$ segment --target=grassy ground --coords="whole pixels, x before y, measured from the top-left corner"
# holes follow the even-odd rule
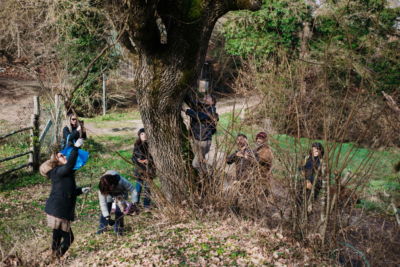
[[[317,266],[328,266],[327,261],[316,258],[314,254],[297,243],[287,239],[277,232],[265,229],[250,222],[227,219],[214,221],[211,216],[201,221],[186,218],[178,222],[169,222],[157,211],[143,213],[139,216],[127,218],[127,235],[119,238],[110,232],[103,235],[95,235],[99,213],[97,194],[97,185],[99,177],[107,170],[115,169],[133,183],[133,166],[126,161],[130,161],[135,133],[127,135],[109,136],[94,136],[85,143],[85,149],[91,152],[89,163],[75,174],[79,186],[92,186],[92,191],[89,195],[79,197],[76,209],[77,219],[73,225],[76,240],[63,264],[73,266],[85,266],[93,264],[106,265],[146,266],[152,263],[158,266],[202,266],[206,265],[245,266],[282,266],[290,264]],[[2,258],[17,251],[26,265],[46,264],[46,255],[50,242],[50,231],[45,225],[45,215],[43,211],[50,189],[50,182],[37,174],[32,175],[23,170],[5,178],[7,182],[0,183],[0,253]],[[372,192],[384,189],[395,191],[400,188],[398,175],[391,173],[391,166],[400,156],[398,149],[386,151],[375,151],[375,155],[379,161],[378,170],[368,189]],[[232,144],[237,133],[243,132],[252,137],[258,129],[246,126],[240,129],[232,124],[232,114],[228,113],[221,115],[217,136]],[[11,143],[1,144],[0,158],[26,149],[23,140],[18,138]],[[291,136],[277,135],[271,138],[282,149],[293,149],[294,140]],[[137,115],[111,114],[104,117],[89,119],[93,123],[102,122],[106,123],[109,119],[124,122],[127,118],[132,119]],[[353,159],[355,167],[370,151],[361,148],[355,150]],[[384,210],[384,205],[364,201],[364,206],[371,209]],[[345,144],[342,153],[350,150],[353,144]],[[311,140],[303,139],[301,145],[308,146]],[[234,119],[236,126],[240,123],[240,119]],[[116,153],[119,152],[125,160]]]
[[[108,128],[112,127],[116,128],[131,127],[132,125],[132,121],[138,120],[142,119],[140,117],[140,113],[136,110],[128,110],[130,111],[116,112],[110,113],[103,116],[100,116],[92,118],[82,118],[85,122],[92,123],[95,127],[99,128],[108,127]]]
[[[98,224],[99,209],[96,190],[98,179],[103,172],[109,169],[115,169],[132,182],[133,167],[115,153],[118,152],[129,161],[134,140],[131,136],[98,136],[85,142],[85,149],[91,151],[90,162],[75,174],[79,186],[92,186],[92,192],[86,196],[79,196],[76,208],[77,220],[72,224],[76,240],[64,260],[56,263],[71,266],[86,266],[94,264],[120,266],[148,266],[152,264],[159,266],[200,266],[209,265],[240,266],[274,266],[292,263],[303,264],[304,262],[317,264],[321,266],[329,266],[328,261],[319,259],[309,250],[302,247],[297,243],[282,236],[279,232],[263,229],[251,222],[240,222],[229,219],[213,221],[211,216],[203,221],[184,219],[179,222],[169,222],[158,211],[146,212],[126,218],[126,235],[120,238],[111,232],[100,235],[95,234]],[[16,181],[3,186],[0,193],[0,248],[4,258],[8,252],[17,253],[24,265],[47,265],[51,231],[45,225],[45,215],[43,211],[50,188],[50,182],[38,175],[28,175],[23,171],[14,177]]]

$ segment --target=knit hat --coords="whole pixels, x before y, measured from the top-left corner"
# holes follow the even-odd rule
[[[267,133],[263,132],[259,132],[256,136],[256,139],[260,138],[265,139],[267,138]]]
[[[140,135],[140,134],[145,132],[145,130],[146,129],[142,128],[140,130],[139,128],[138,135],[139,137]]]
[[[50,160],[48,160],[41,164],[40,168],[39,169],[41,175],[48,178],[48,175],[47,175],[49,171],[53,169],[53,166],[51,158]]]

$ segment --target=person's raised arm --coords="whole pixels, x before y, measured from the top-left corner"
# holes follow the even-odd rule
[[[75,166],[78,155],[78,151],[79,147],[83,144],[83,140],[82,139],[78,139],[75,144],[69,156],[68,160],[66,164],[62,166],[57,169],[57,174],[62,176],[68,174],[68,173],[73,171],[74,166]]]
[[[198,107],[201,102],[189,95],[187,95],[184,100],[184,101],[189,107],[194,108]]]
[[[71,136],[71,133],[69,129],[69,127],[65,126],[63,129],[63,142],[66,142],[62,145],[65,147],[67,147],[68,146],[67,141],[67,139],[72,140],[70,134]],[[67,137],[70,136],[69,138]]]
[[[68,127],[66,125],[63,129],[63,136],[64,140],[66,140],[68,136],[69,134],[70,136],[70,131]]]

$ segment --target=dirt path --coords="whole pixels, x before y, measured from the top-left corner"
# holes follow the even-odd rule
[[[133,133],[135,134],[139,129],[143,127],[143,122],[139,119],[137,120],[113,121],[104,122],[100,123],[86,122],[86,127],[89,133],[97,135],[124,135]],[[223,99],[217,103],[217,111],[219,115],[220,115],[234,111],[242,117],[244,114],[243,110],[249,107],[257,105],[261,100],[258,96],[252,96],[248,98],[233,98]],[[186,118],[186,123],[188,123],[188,119]]]
[[[13,80],[4,78],[0,78],[0,126],[2,121],[15,126],[25,125],[29,120],[33,107],[33,96],[40,94],[40,88],[39,84],[35,81],[29,81]]]
[[[98,123],[90,122],[85,123],[89,135],[124,135],[131,134],[135,136],[138,130],[143,127],[143,123],[140,119],[138,120],[110,121]],[[226,113],[233,112],[240,115],[238,116],[244,119],[244,110],[250,107],[255,106],[261,102],[261,98],[257,96],[251,96],[249,97],[240,97],[221,99],[217,104],[217,111],[220,116]],[[226,153],[218,150],[215,143],[213,143],[206,158],[209,165],[215,166],[217,168],[222,168],[229,175],[234,175],[235,171],[235,165],[225,165]],[[184,120],[187,125],[189,124],[189,118],[184,115]]]

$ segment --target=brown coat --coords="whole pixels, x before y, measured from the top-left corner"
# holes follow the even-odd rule
[[[259,164],[260,168],[260,172],[263,174],[270,174],[271,172],[273,159],[273,155],[272,151],[268,145],[267,144],[263,144],[254,149],[254,153],[255,157]]]

